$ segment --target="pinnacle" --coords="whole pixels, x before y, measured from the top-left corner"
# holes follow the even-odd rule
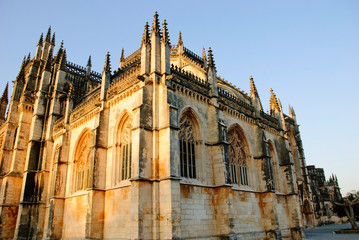
[[[156,34],[160,32],[160,25],[157,10],[154,15],[153,23],[152,28],[152,33],[155,33]]]
[[[258,95],[258,94],[253,78],[251,74],[250,76],[250,88],[251,96],[254,95]]]
[[[41,35],[37,45],[39,46],[43,46],[43,33],[41,33]]]
[[[3,101],[8,102],[8,81],[7,83],[1,98],[0,101]]]
[[[122,48],[121,56],[120,61],[121,62],[123,62],[125,58],[124,55],[124,48]]]
[[[272,88],[270,88],[271,95],[270,100],[270,109],[274,110],[275,109],[279,110],[279,107],[277,99],[275,94],[274,93]]]
[[[149,43],[150,42],[149,33],[149,26],[147,21],[145,25],[144,27],[145,27],[142,39],[142,44],[146,44],[145,45]]]
[[[60,62],[60,59],[62,55],[63,49],[63,41],[62,41],[57,53],[54,59],[55,62],[58,63]]]
[[[51,45],[54,46],[55,46],[55,34],[54,32],[51,40]]]
[[[51,26],[49,26],[47,34],[45,38],[45,41],[50,43],[51,41],[50,36],[51,38]]]
[[[181,45],[183,45],[183,41],[181,31],[179,31],[179,36],[178,43],[179,47]]]
[[[112,71],[111,70],[110,57],[109,51],[108,53],[107,51],[106,58],[103,71],[108,72]]]
[[[67,57],[66,50],[63,50],[59,63],[60,64],[59,68],[62,70],[66,70]]]
[[[45,70],[50,71],[51,71],[52,63],[53,48],[50,48],[50,50],[47,57],[45,65]]]
[[[88,60],[87,67],[92,67],[91,55],[90,55]]]
[[[202,59],[205,61],[207,61],[206,52],[205,53],[205,49],[203,46],[202,53]]]
[[[209,46],[208,53],[208,66],[211,67],[215,67],[213,56],[213,54],[211,49]]]
[[[168,44],[170,45],[169,33],[168,32],[167,25],[168,25],[165,19],[164,20],[164,21],[162,25],[163,25],[163,35],[162,40],[166,46],[167,43]]]
[[[30,51],[27,57],[27,60],[25,61],[29,62],[31,58],[30,57]]]

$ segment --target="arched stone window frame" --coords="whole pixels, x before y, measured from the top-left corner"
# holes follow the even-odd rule
[[[248,144],[247,139],[242,128],[237,124],[235,124],[229,128],[227,136],[228,141],[229,145],[229,167],[232,184],[235,184],[245,186],[250,186],[250,169],[249,167],[250,153]]]
[[[115,177],[114,181],[115,185],[123,181],[131,179],[132,173],[132,148],[133,150],[132,143],[132,118],[126,111],[120,119],[118,126],[117,124],[117,129],[115,137],[115,143],[116,141],[115,148],[116,149],[115,156],[115,162],[114,167]]]
[[[179,126],[178,134],[179,154],[180,159],[179,166],[179,176],[184,178],[193,179],[199,179],[200,171],[200,160],[199,162],[200,152],[199,145],[201,141],[200,138],[200,127],[197,115],[192,108],[188,108],[190,107],[184,109],[180,115],[178,126]]]
[[[85,129],[80,135],[77,142],[74,155],[73,166],[73,180],[72,191],[75,192],[82,191],[88,188],[90,172],[90,156],[91,136],[91,132],[89,129]]]

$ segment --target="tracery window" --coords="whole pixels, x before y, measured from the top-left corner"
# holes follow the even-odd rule
[[[247,164],[246,160],[247,156],[243,139],[237,131],[233,130],[228,133],[229,151],[230,172],[232,183],[243,185],[248,185],[248,179]]]
[[[120,152],[119,156],[120,156],[119,162],[121,163],[120,166],[120,181],[124,180],[129,179],[131,178],[131,174],[132,154],[132,133],[131,135],[132,128],[129,120],[124,125],[120,138],[121,143],[120,144]]]
[[[180,119],[179,142],[180,140],[180,173],[182,177],[191,178],[196,178],[196,173],[195,140],[193,126],[193,124],[189,116],[185,115]]]
[[[89,166],[90,148],[91,132],[89,131],[85,133],[84,133],[78,143],[77,148],[75,152],[74,165],[74,172],[73,177],[74,175],[73,188],[74,192],[86,189],[88,186],[89,170]]]

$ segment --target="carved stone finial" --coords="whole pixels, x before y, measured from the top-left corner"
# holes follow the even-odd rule
[[[30,54],[30,53],[29,51],[26,62],[28,63],[31,59]]]
[[[109,72],[111,71],[110,56],[109,52],[107,52],[106,57],[106,58],[103,71],[105,72]]]
[[[45,38],[45,41],[49,43],[51,42],[51,26],[49,26],[47,34]]]
[[[250,90],[251,96],[257,95],[258,97],[258,94],[253,78],[251,74],[250,76]]]
[[[170,45],[169,32],[168,34],[167,24],[166,20],[164,20],[163,25],[163,32],[162,41],[166,46],[167,44]]]
[[[207,57],[206,54],[205,49],[203,46],[202,53],[202,59],[205,61],[207,61]]]
[[[159,18],[159,16],[157,12],[157,10],[154,15],[153,23],[152,28],[152,35],[153,33],[156,34],[160,32],[160,24],[158,16]]]
[[[181,31],[179,31],[179,36],[178,43],[179,47],[181,45],[183,45],[183,41]]]
[[[59,63],[63,52],[63,41],[62,41],[59,48],[57,53],[54,59],[55,62],[58,63]]]
[[[145,25],[144,27],[145,27],[142,39],[142,44],[143,44],[147,45],[150,41],[149,32],[149,26],[147,21]]]

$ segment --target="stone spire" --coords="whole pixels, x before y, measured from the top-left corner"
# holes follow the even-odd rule
[[[149,28],[148,22],[146,22],[145,26],[143,27],[145,27],[142,39],[142,42],[140,43],[147,45],[149,43],[150,43]]]
[[[158,16],[160,15],[157,14],[157,10],[154,15],[154,17],[152,27],[152,33],[150,34],[160,34],[160,24]]]
[[[51,45],[54,46],[55,46],[55,33],[53,33],[51,41]]]
[[[165,19],[164,18],[163,27],[163,32],[162,41],[166,46],[166,44],[170,45],[169,33],[168,32],[167,25],[168,25]]]
[[[52,64],[52,60],[53,50],[51,47],[50,50],[48,53],[47,60],[46,58],[45,66],[44,70],[51,71]]]
[[[63,52],[63,41],[62,41],[59,48],[57,53],[54,59],[55,64],[56,63],[59,63],[61,57]]]
[[[278,102],[276,96],[273,91],[271,87],[270,89],[271,94],[270,99],[270,110],[277,110],[278,112],[279,108]]]
[[[43,46],[43,34],[42,32],[39,40],[37,46]]]
[[[106,57],[106,58],[103,71],[105,72],[109,72],[111,71],[110,56],[109,52],[107,52]]]
[[[45,38],[45,41],[49,43],[51,42],[51,38],[50,40],[51,36],[51,26],[49,26],[47,34]]]
[[[183,45],[183,41],[181,31],[179,31],[178,45],[181,46]]]
[[[296,122],[296,115],[294,109],[294,108],[289,105],[289,116],[295,120]]]
[[[65,71],[66,69],[67,57],[66,50],[63,50],[63,52],[60,59],[59,64],[59,66],[60,64],[59,69]]]
[[[215,68],[214,60],[213,58],[213,54],[211,49],[209,46],[208,53],[208,67],[212,67]]]
[[[251,96],[253,96],[258,95],[258,94],[253,78],[251,74],[250,76],[250,92]]]

